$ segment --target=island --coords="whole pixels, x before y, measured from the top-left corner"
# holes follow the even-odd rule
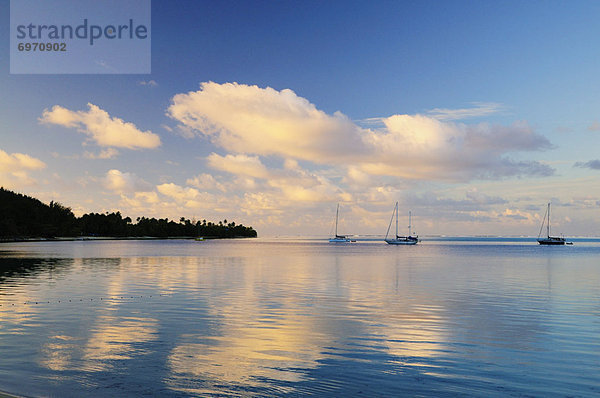
[[[0,241],[14,241],[36,239],[62,239],[71,238],[75,239],[104,237],[117,238],[196,238],[201,237],[205,239],[242,238],[252,238],[257,237],[257,232],[253,228],[225,220],[214,222],[204,220],[200,221],[194,221],[181,217],[178,222],[164,218],[159,219],[143,217],[138,217],[134,223],[130,217],[123,217],[120,212],[89,213],[77,218],[70,208],[53,201],[46,204],[35,198],[0,188]]]

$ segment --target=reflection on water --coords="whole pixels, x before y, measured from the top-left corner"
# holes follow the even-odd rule
[[[600,273],[596,265],[600,245],[582,245],[565,248],[542,248],[528,244],[454,244],[446,242],[427,242],[415,247],[391,247],[376,243],[361,243],[343,247],[308,241],[252,241],[195,242],[191,241],[46,242],[3,245],[0,252],[0,389],[32,396],[108,396],[131,395],[178,396],[354,395],[377,396],[420,395],[432,396],[591,395],[600,393],[600,379],[597,370],[600,359]]]

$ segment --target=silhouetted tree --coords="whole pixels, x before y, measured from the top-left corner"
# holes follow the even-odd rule
[[[88,213],[76,219],[70,208],[52,200],[48,206],[37,199],[0,188],[0,237],[15,239],[31,237],[65,237],[82,235],[87,236],[138,237],[185,237],[202,236],[212,238],[257,237],[257,232],[251,227],[237,225],[233,222],[228,224],[226,219],[216,224],[203,219],[202,223],[198,222],[194,223],[184,217],[179,218],[179,222],[171,221],[166,218],[160,219],[141,217],[137,217],[134,225],[130,217],[123,218],[120,212]]]

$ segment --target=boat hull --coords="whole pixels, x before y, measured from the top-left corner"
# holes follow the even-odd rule
[[[567,242],[564,238],[556,237],[550,237],[548,238],[538,239],[538,243],[541,245],[563,245]]]
[[[405,238],[403,239],[387,239],[384,241],[388,244],[395,245],[414,245],[418,243],[418,239],[412,238]]]
[[[328,242],[333,243],[348,243],[352,241],[349,239],[341,239],[333,238],[328,240],[330,241]]]
[[[330,238],[329,241],[331,243],[349,243],[356,242],[356,240],[344,237],[337,237],[333,238]]]

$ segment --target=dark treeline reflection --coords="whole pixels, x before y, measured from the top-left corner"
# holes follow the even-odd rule
[[[128,217],[124,217],[118,212],[100,214],[96,213],[90,213],[77,218],[70,209],[54,201],[47,205],[36,199],[0,188],[0,238],[8,239],[13,238],[42,237],[48,238],[57,237],[92,236],[133,237],[194,237],[198,236],[218,238],[251,237],[256,237],[257,233],[253,228],[225,220],[215,223],[204,220],[195,222],[182,218],[177,222],[171,220],[140,217],[134,222]]]
[[[50,270],[57,271],[68,267],[72,265],[74,260],[70,259],[34,258],[18,257],[0,257],[0,284],[6,280],[18,277],[23,277],[34,276]]]

